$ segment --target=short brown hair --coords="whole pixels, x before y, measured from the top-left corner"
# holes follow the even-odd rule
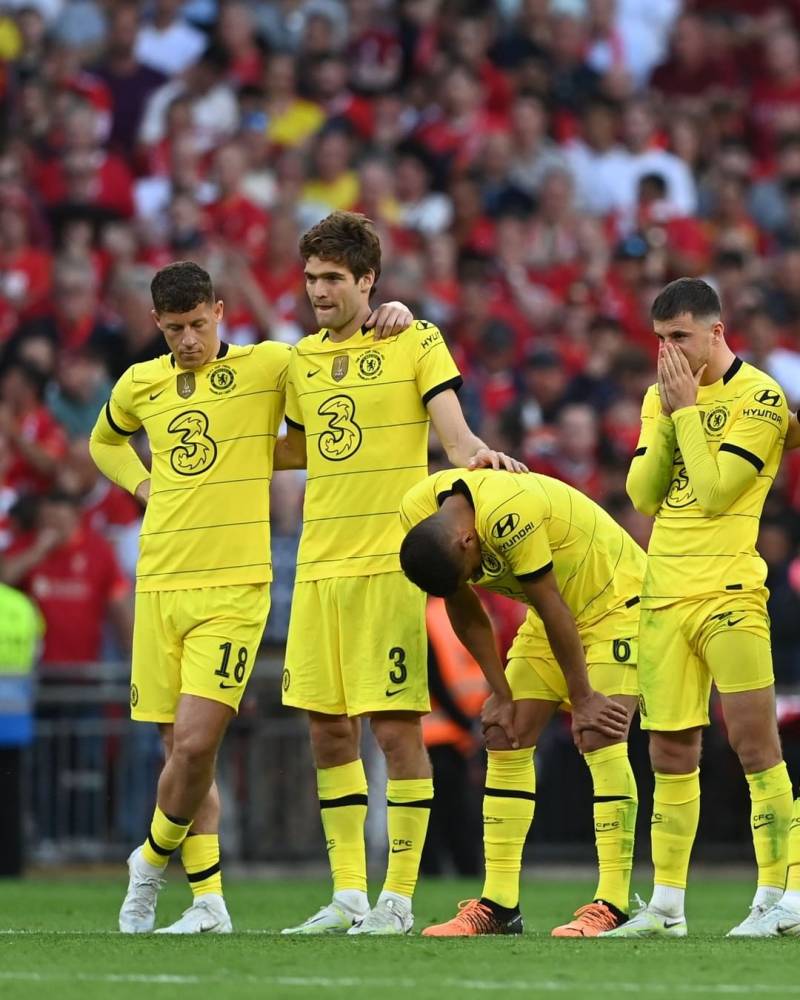
[[[177,261],[162,268],[156,273],[151,282],[151,292],[153,304],[156,314],[190,312],[203,302],[212,305],[215,301],[212,281],[209,273],[193,261]]]
[[[345,265],[357,281],[371,270],[375,276],[373,286],[377,283],[381,270],[381,244],[372,221],[360,213],[337,211],[330,214],[302,236],[299,245],[299,251],[304,261],[313,256],[323,260]]]

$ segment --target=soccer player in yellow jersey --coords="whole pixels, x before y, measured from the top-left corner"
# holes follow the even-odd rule
[[[743,768],[752,798],[751,823],[759,881],[749,915],[729,934],[747,937],[781,896],[786,875],[788,834],[793,799],[777,730],[764,564],[755,547],[760,515],[781,458],[789,418],[784,394],[773,379],[737,358],[726,344],[718,294],[702,280],[683,278],[669,284],[652,303],[653,328],[659,340],[658,383],[648,390],[642,406],[642,432],[628,476],[627,490],[638,511],[655,516],[643,587],[639,639],[639,673],[642,726],[650,731],[650,759],[656,777],[651,833],[655,885],[650,903],[611,936],[685,936],[684,898],[689,861],[699,816],[701,731],[708,722],[708,700],[712,680],[718,689],[729,741]]]
[[[627,752],[627,731],[636,703],[636,638],[644,552],[600,506],[559,480],[532,473],[512,477],[504,472],[450,470],[430,476],[405,494],[400,515],[407,533],[399,554],[405,574],[427,593],[443,597],[456,634],[481,666],[494,692],[483,709],[483,723],[488,751],[484,812],[485,882],[481,898],[468,901],[452,920],[422,931],[430,937],[522,933],[518,883],[523,849],[534,811],[535,792],[534,749],[541,733],[560,707],[571,707],[576,741],[590,769],[594,787],[594,819],[600,878],[593,901],[577,911],[573,920],[553,931],[554,936],[589,937],[626,921],[638,794]],[[472,587],[476,584],[530,606],[510,651],[504,674],[491,624]]]
[[[153,930],[157,895],[170,854],[179,847],[195,901],[168,933],[229,932],[232,925],[222,895],[218,834],[219,798],[213,777],[219,744],[245,690],[268,614],[270,580],[269,491],[276,437],[283,416],[289,347],[272,341],[242,348],[219,342],[218,330],[224,303],[215,299],[209,274],[193,262],[176,262],[158,272],[152,282],[154,318],[172,352],[128,369],[117,382],[91,436],[91,453],[101,472],[147,503],[138,559],[131,690],[131,717],[160,724],[167,758],[158,783],[157,803],[147,840],[129,858],[130,885],[119,916],[120,931],[133,933]],[[147,432],[153,465],[149,473],[128,441],[141,427]]]
[[[462,380],[437,327],[419,320],[397,337],[378,344],[365,322],[370,312],[369,298],[381,268],[381,245],[370,221],[354,213],[335,212],[309,231],[300,242],[307,290],[321,330],[297,344],[287,378],[287,442],[308,469],[304,514],[283,679],[283,704],[308,711],[322,817],[333,878],[333,900],[309,919],[283,933],[407,934],[413,923],[411,906],[433,793],[430,766],[422,739],[420,717],[429,710],[424,596],[402,576],[398,555],[402,534],[397,510],[403,493],[427,474],[428,427],[431,419],[451,462],[461,464],[505,461],[509,468],[524,468],[487,449],[467,428],[455,392]],[[389,852],[386,882],[374,908],[369,910],[364,840],[368,785],[360,756],[360,716],[368,716],[377,741],[386,758]]]

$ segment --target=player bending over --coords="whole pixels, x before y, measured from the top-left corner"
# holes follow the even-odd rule
[[[644,552],[600,506],[564,483],[535,473],[513,477],[503,472],[454,470],[432,475],[409,491],[401,503],[401,518],[408,532],[400,550],[401,565],[408,578],[427,593],[443,597],[456,634],[483,669],[495,692],[484,706],[483,723],[488,751],[484,812],[485,881],[481,897],[467,902],[449,922],[422,931],[430,937],[522,933],[518,891],[522,852],[535,810],[534,750],[542,731],[560,707],[572,710],[574,736],[592,774],[599,881],[592,901],[578,910],[572,921],[553,930],[553,936],[592,937],[626,922],[638,793],[627,754],[627,733],[637,699],[636,640]],[[529,605],[529,610],[512,646],[504,675],[490,621],[472,588],[473,583]],[[515,732],[516,746],[507,733]]]

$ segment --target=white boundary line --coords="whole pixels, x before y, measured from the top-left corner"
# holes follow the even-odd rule
[[[0,971],[0,982],[25,982],[48,983],[72,981],[91,983],[117,984],[121,983],[201,987],[215,981],[258,985],[340,990],[349,988],[380,989],[397,988],[414,989],[430,985],[430,981],[402,978],[261,976],[229,972],[207,976],[163,974],[145,974],[55,973]],[[800,985],[730,984],[725,983],[693,984],[649,984],[638,982],[619,982],[587,983],[549,980],[477,980],[449,978],[439,982],[440,987],[479,992],[522,992],[534,995],[534,991],[556,993],[573,992],[584,989],[603,994],[616,993],[674,995],[750,995],[781,996],[800,995]]]

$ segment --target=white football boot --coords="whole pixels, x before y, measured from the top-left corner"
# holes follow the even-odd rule
[[[366,893],[349,890],[345,892],[335,893],[331,902],[323,907],[301,924],[293,927],[284,928],[281,933],[287,935],[344,934],[369,912],[369,905]]]
[[[154,930],[158,892],[164,884],[163,870],[148,863],[142,856],[141,845],[133,851],[127,860],[129,879],[128,889],[119,913],[119,930],[123,933],[147,933]]]
[[[414,919],[409,900],[405,898],[392,893],[382,892],[375,906],[346,932],[350,935],[368,934],[373,935],[401,935],[410,933],[413,927]]]
[[[637,912],[626,922],[620,926],[609,931],[602,932],[598,937],[607,938],[641,938],[664,937],[685,937],[687,933],[687,926],[685,917],[673,917],[659,911],[644,903],[637,897],[641,905]]]
[[[197,897],[189,907],[176,922],[167,927],[158,929],[155,933],[160,934],[186,934],[205,933],[228,934],[233,932],[232,923],[225,904],[224,898],[218,894],[209,893]]]

